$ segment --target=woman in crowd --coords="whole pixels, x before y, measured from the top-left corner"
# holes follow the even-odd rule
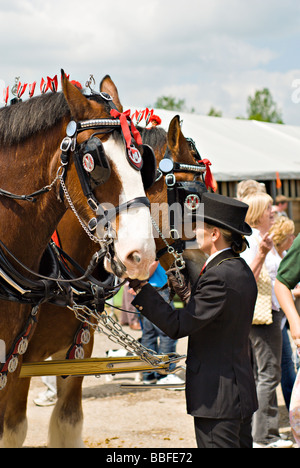
[[[282,334],[282,354],[281,369],[282,373],[281,378],[281,383],[282,391],[287,409],[289,409],[291,395],[296,376],[295,363],[294,365],[293,354],[288,333],[288,324],[285,315],[281,322]],[[295,226],[292,220],[285,216],[279,216],[277,215],[274,223],[270,231],[273,239],[274,246],[279,255],[282,260],[292,245],[295,237]],[[295,295],[300,295],[300,287],[295,290]]]
[[[281,258],[274,246],[272,237],[269,233],[274,221],[274,215],[272,210],[273,200],[267,193],[255,193],[244,198],[243,201],[249,205],[246,220],[252,228],[253,232],[249,239],[249,248],[242,255],[252,270],[257,282],[264,269],[270,277],[270,307],[272,307],[271,324],[252,325],[250,335],[251,344],[256,375],[256,384],[259,407],[253,417],[253,438],[255,447],[286,448],[292,447],[293,441],[280,439],[279,430],[279,417],[276,390],[281,380],[281,364],[282,342],[281,322],[283,316],[274,292],[275,279]]]

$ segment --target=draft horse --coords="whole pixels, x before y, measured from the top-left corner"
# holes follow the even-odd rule
[[[145,196],[141,173],[131,160],[135,148],[124,136],[127,131],[123,116],[119,115],[112,116],[113,102],[109,95],[117,94],[117,89],[111,79],[104,79],[102,94],[87,96],[70,83],[62,70],[62,93],[46,94],[0,110],[0,223],[0,338],[6,347],[6,362],[0,364],[0,446],[18,446],[26,433],[25,421],[19,421],[20,402],[16,393],[19,372],[28,343],[34,336],[40,303],[50,298],[58,303],[60,298],[65,307],[70,300],[70,286],[66,283],[60,283],[58,277],[50,280],[37,276],[42,256],[58,224],[70,206],[74,220],[68,241],[77,245],[76,235],[81,236],[80,246],[92,237],[93,252],[101,247],[108,249],[106,240],[95,235],[87,237],[89,223],[102,202],[107,202],[118,209],[116,218],[105,224],[120,233],[121,241],[117,243],[109,236],[109,258],[114,269],[134,278],[146,278],[151,264],[155,257],[155,246],[153,238],[149,233],[151,226],[149,202]],[[108,170],[102,184],[83,181],[83,173],[74,162],[75,156],[82,157],[81,147],[91,141],[92,134],[96,151],[102,155],[98,163]],[[122,230],[126,230],[129,239],[122,238]],[[110,234],[107,226],[104,235]]]
[[[41,361],[51,356],[55,359],[64,359],[67,353],[74,344],[74,338],[81,326],[71,310],[59,308],[49,304],[43,304],[36,330],[24,358],[24,362]],[[83,447],[82,434],[83,415],[82,404],[82,377],[70,378],[65,379],[57,377],[58,399],[50,421],[48,446],[53,447],[72,448],[70,447]],[[194,165],[195,161],[189,145],[181,131],[178,115],[170,123],[168,133],[161,128],[141,129],[143,143],[153,147],[158,164],[168,154],[174,161],[189,165]],[[72,212],[67,212],[59,224],[57,230],[62,249],[85,268],[91,255],[95,252],[95,247],[92,242],[88,242],[75,219]],[[25,438],[26,416],[26,403],[31,379],[27,378],[17,381],[14,392],[15,397],[10,399],[6,419],[6,427],[10,429],[7,433],[7,445],[14,446],[21,446]],[[146,192],[153,206],[165,206],[161,217],[165,225],[168,218],[167,208],[168,204],[167,186],[162,175]],[[165,240],[172,247],[175,241],[169,236],[164,240],[156,234],[155,239],[157,252],[161,252],[160,261],[166,269],[170,267],[174,260],[174,255],[167,250]],[[195,174],[179,171],[176,175],[178,182],[188,182],[193,186]],[[80,344],[84,349],[85,357],[91,357],[93,346],[93,333],[90,342],[84,345]],[[117,95],[114,95],[114,102],[121,113],[122,108]],[[159,224],[160,229],[164,228],[161,220]],[[99,276],[103,275],[103,271],[98,271]]]

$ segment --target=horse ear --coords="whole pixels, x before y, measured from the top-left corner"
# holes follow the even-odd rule
[[[106,75],[102,80],[100,84],[100,92],[104,92],[108,93],[113,99],[113,102],[116,106],[119,111],[119,112],[123,112],[123,107],[120,101],[117,88],[116,86],[109,75]]]
[[[168,145],[171,151],[175,153],[175,155],[178,151],[179,147],[179,139],[181,132],[180,123],[180,119],[179,115],[176,115],[171,121],[169,125],[167,137],[168,141]]]
[[[72,84],[66,76],[63,69],[62,71],[61,69],[62,90],[71,112],[72,117],[76,120],[82,119],[88,116],[88,111],[90,110],[91,106],[88,100],[81,92],[77,87]]]

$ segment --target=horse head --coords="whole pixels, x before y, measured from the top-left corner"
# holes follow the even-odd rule
[[[150,204],[146,197],[140,170],[141,155],[134,144],[131,134],[134,128],[123,111],[119,98],[117,88],[108,75],[102,80],[100,93],[94,93],[88,98],[62,75],[62,84],[63,92],[71,112],[72,121],[68,123],[66,144],[74,150],[75,163],[65,172],[66,176],[64,184],[72,201],[71,207],[91,230],[96,227],[96,220],[100,221],[98,225],[97,234],[89,236],[106,247],[105,266],[108,271],[113,271],[117,276],[143,279],[148,277],[149,267],[155,257],[155,246],[152,233],[152,227],[149,208]],[[82,195],[86,196],[88,203],[83,204]],[[140,135],[135,132],[136,140]]]
[[[151,202],[151,214],[155,221],[155,238],[157,253],[163,268],[168,269],[172,263],[178,261],[177,250],[182,253],[185,260],[202,264],[204,256],[195,245],[193,241],[194,237],[190,224],[185,224],[185,213],[196,208],[201,201],[197,194],[207,191],[203,178],[206,169],[194,145],[182,133],[179,116],[177,115],[171,120],[167,133],[163,128],[157,127],[141,130],[143,142],[151,146],[154,151],[159,169],[155,184],[150,187],[147,194]],[[170,170],[162,171],[164,164],[169,166]]]

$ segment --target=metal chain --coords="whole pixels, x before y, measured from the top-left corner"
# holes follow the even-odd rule
[[[185,261],[184,261],[182,253],[179,253],[171,246],[170,245],[162,232],[156,222],[151,215],[151,220],[154,227],[157,231],[167,248],[168,253],[172,255],[174,255],[173,256],[175,260],[175,264],[178,268],[180,270],[184,268],[185,268]]]
[[[183,284],[183,280],[179,270],[181,270],[185,268],[185,260],[183,259],[183,255],[182,253],[178,253],[172,246],[170,246],[167,240],[157,224],[151,215],[151,220],[154,227],[157,231],[167,248],[167,252],[173,256],[175,260],[174,265],[175,263],[175,274],[178,281],[181,287]]]
[[[154,366],[166,364],[166,361],[162,361],[159,356],[155,354],[155,352],[143,346],[140,342],[124,331],[121,325],[105,312],[100,313],[95,310],[92,310],[86,306],[81,306],[74,303],[71,308],[73,311],[77,319],[82,322],[88,323],[93,330],[103,334],[116,344],[120,345],[128,351],[140,357],[144,361]],[[88,317],[95,319],[96,323],[92,322]]]
[[[79,222],[81,226],[88,236],[92,241],[98,244],[100,244],[105,240],[99,238],[91,233],[88,228],[80,217],[73,203],[66,186],[63,179],[63,170],[61,173],[57,175],[58,178],[60,182],[60,184],[71,209],[75,215]]]

